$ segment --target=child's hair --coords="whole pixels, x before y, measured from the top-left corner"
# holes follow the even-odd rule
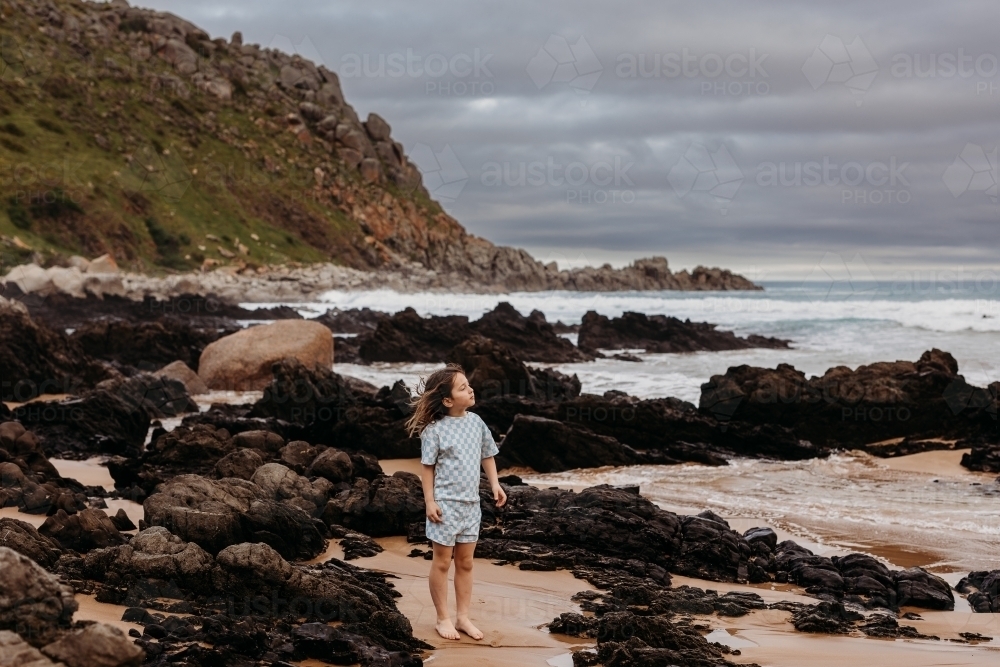
[[[417,397],[410,403],[414,409],[413,413],[406,423],[406,429],[411,437],[419,435],[431,423],[438,420],[447,414],[447,409],[443,404],[444,398],[450,398],[455,377],[459,374],[464,374],[462,367],[457,364],[449,363],[445,368],[434,372],[426,379],[422,379],[417,388]]]

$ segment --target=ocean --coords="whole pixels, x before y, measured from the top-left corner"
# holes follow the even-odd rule
[[[697,404],[702,383],[730,367],[742,364],[769,367],[788,362],[811,377],[839,365],[853,367],[880,361],[917,360],[922,352],[935,347],[952,353],[968,381],[982,387],[1000,378],[1000,286],[987,281],[963,285],[940,285],[821,282],[765,282],[763,292],[538,292],[501,295],[330,291],[317,302],[290,304],[311,317],[331,308],[371,308],[392,313],[409,306],[422,315],[462,314],[474,319],[506,300],[524,314],[540,309],[550,322],[577,323],[588,309],[612,317],[629,310],[711,322],[742,335],[755,334],[791,339],[791,349],[640,355],[642,363],[603,359],[588,363],[555,365],[559,371],[578,374],[585,392],[600,393],[615,388],[643,398],[674,396]],[[741,526],[769,525],[825,554],[862,549],[898,566],[922,565],[944,574],[1000,567],[1000,487],[991,475],[968,472],[958,466],[956,452],[933,453],[916,465],[893,466],[860,452],[840,452],[828,459],[796,462],[736,460],[721,469],[697,465],[606,468],[545,475],[527,474],[524,480],[537,485],[579,487],[600,483],[638,484],[642,493],[668,510],[690,513],[710,508]],[[338,372],[359,377],[381,386],[403,378],[411,387],[436,364],[336,364]]]

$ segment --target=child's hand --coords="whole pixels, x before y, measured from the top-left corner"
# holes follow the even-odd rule
[[[507,500],[507,496],[505,492],[499,484],[498,484],[493,487],[493,495],[496,502],[496,507],[503,507]]]
[[[439,506],[435,501],[432,501],[426,505],[426,516],[432,523],[441,523],[443,520],[442,512]]]

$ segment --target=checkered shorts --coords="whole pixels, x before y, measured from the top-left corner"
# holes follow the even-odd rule
[[[478,541],[482,514],[479,502],[441,500],[437,501],[442,513],[442,522],[436,523],[427,518],[425,530],[426,537],[433,542],[446,546],[453,546],[457,543],[474,543]]]

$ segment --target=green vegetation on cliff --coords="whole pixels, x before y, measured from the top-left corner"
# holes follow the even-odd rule
[[[375,115],[363,123],[343,100],[336,74],[294,56],[243,44],[240,38],[210,40],[206,33],[171,15],[112,4],[70,1],[2,0],[0,8],[0,232],[6,240],[0,258],[7,265],[31,252],[14,246],[13,237],[46,254],[113,254],[123,265],[140,270],[197,268],[207,262],[259,264],[293,261],[331,261],[361,268],[377,267],[402,250],[403,259],[420,261],[420,242],[395,249],[390,245],[399,225],[444,226],[445,237],[465,234],[427,195],[416,170],[389,136],[389,126]]]

